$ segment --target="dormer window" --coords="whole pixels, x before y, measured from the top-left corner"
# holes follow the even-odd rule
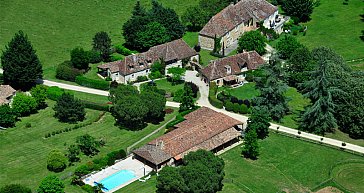
[[[226,72],[227,74],[231,74],[231,67],[228,65],[225,66]]]

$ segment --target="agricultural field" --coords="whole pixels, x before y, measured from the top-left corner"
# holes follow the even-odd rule
[[[49,138],[43,138],[48,133],[74,126],[73,124],[61,123],[56,120],[53,116],[54,112],[51,107],[56,103],[52,101],[47,101],[49,107],[39,111],[39,113],[22,118],[21,121],[17,122],[16,127],[8,129],[5,131],[0,131],[0,145],[2,149],[0,153],[0,184],[19,183],[29,187],[33,190],[37,188],[42,178],[52,173],[47,170],[46,163],[47,156],[50,151],[54,149],[58,149],[64,152],[69,145],[75,143],[76,137],[87,133],[98,139],[105,139],[106,145],[100,148],[99,154],[91,158],[85,156],[81,156],[81,162],[66,168],[66,170],[56,175],[65,180],[66,187],[65,192],[84,192],[78,187],[70,185],[70,174],[78,165],[83,164],[93,159],[101,157],[112,151],[124,149],[153,131],[175,116],[177,112],[176,108],[172,114],[167,114],[164,121],[157,125],[150,124],[142,130],[138,131],[128,131],[120,128],[114,125],[115,121],[109,112],[104,115],[99,111],[86,109],[86,120],[82,123],[93,122],[91,125],[67,132],[55,135]],[[147,139],[144,143],[163,134],[164,128],[160,132]],[[30,124],[30,128],[26,126]]]
[[[121,30],[123,23],[127,21],[131,15],[131,13],[136,1],[124,0],[111,0],[107,1],[91,0],[86,0],[74,1],[70,0],[60,1],[50,1],[34,0],[30,1],[24,0],[2,0],[0,8],[0,50],[3,50],[7,44],[18,30],[23,30],[28,36],[34,47],[37,51],[39,57],[43,65],[44,75],[45,79],[55,79],[55,70],[57,65],[65,60],[69,60],[70,56],[69,52],[74,48],[79,46],[85,49],[90,49],[93,36],[100,31],[107,31],[111,37],[113,44],[120,44],[124,43]],[[190,6],[196,5],[199,1],[191,0],[187,0],[182,2],[177,0],[159,0],[163,5],[174,9],[180,16]],[[150,7],[152,1],[148,0],[141,0],[141,4]]]

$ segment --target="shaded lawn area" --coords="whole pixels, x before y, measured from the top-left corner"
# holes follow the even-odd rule
[[[74,144],[76,137],[87,133],[98,139],[102,138],[106,141],[106,145],[100,149],[100,153],[92,158],[81,156],[81,163],[76,163],[76,166],[69,167],[64,171],[55,175],[65,179],[65,183],[66,187],[65,192],[83,192],[79,187],[70,185],[70,180],[69,175],[77,166],[93,159],[101,157],[114,150],[125,149],[132,144],[159,127],[167,121],[171,119],[177,114],[176,108],[174,113],[166,115],[165,121],[157,125],[150,124],[142,130],[138,131],[129,131],[120,129],[114,125],[114,119],[110,113],[106,113],[104,117],[99,121],[91,125],[64,133],[45,139],[43,138],[46,133],[69,127],[71,124],[62,123],[58,122],[53,116],[55,112],[50,108],[56,103],[52,101],[47,101],[50,107],[40,111],[39,113],[23,118],[17,123],[15,128],[11,128],[5,131],[0,131],[0,145],[2,149],[0,152],[0,184],[19,183],[29,187],[34,191],[38,186],[42,178],[50,174],[54,174],[53,172],[49,172],[46,167],[46,157],[51,150],[56,149],[66,152],[66,148],[71,144]],[[87,115],[87,121],[93,120],[99,116],[101,112],[93,110],[86,109]],[[31,123],[33,127],[29,128],[24,127],[27,123]],[[161,132],[152,137],[161,136]],[[149,139],[141,143],[147,143]]]
[[[312,20],[305,24],[303,24],[309,26],[305,37],[301,35],[297,36],[300,42],[312,49],[312,48],[320,46],[327,46],[333,48],[337,53],[341,55],[347,60],[360,58],[364,58],[364,42],[359,37],[364,27],[364,23],[361,19],[360,14],[363,14],[363,4],[362,0],[352,0],[348,1],[348,5],[343,5],[343,1],[321,0],[319,6],[314,9],[312,16]]]
[[[109,100],[107,96],[104,96],[92,94],[81,92],[76,91],[66,90],[68,93],[72,93],[75,97],[82,100],[86,100],[92,102],[100,104],[105,104],[110,101]]]
[[[325,136],[326,137],[335,139],[340,140],[345,142],[350,143],[357,145],[362,146],[364,147],[364,139],[354,139],[349,137],[349,135],[343,132],[338,129],[337,130],[336,128],[334,133],[326,133]]]
[[[259,142],[261,147],[260,156],[258,160],[252,161],[241,157],[241,147],[239,146],[228,151],[219,156],[225,160],[225,172],[224,185],[222,193],[251,192],[263,192],[267,193],[286,192],[307,192],[329,178],[329,170],[338,163],[344,161],[358,160],[364,161],[362,157],[338,150],[289,137],[284,136],[271,132],[268,138]],[[156,192],[156,177],[152,175],[152,178],[144,183],[137,181],[116,192]],[[359,176],[362,174],[358,170],[354,175]],[[358,178],[355,182],[354,183],[358,182]]]
[[[338,163],[354,159],[364,161],[362,157],[338,150],[320,145],[302,141],[297,139],[276,134],[271,132],[268,138],[260,142],[261,148],[259,159],[254,161],[245,159],[241,157],[241,147],[237,147],[221,155],[226,164],[225,169],[225,180],[224,187],[222,192],[226,193],[245,192],[264,192],[268,193],[283,192],[307,192],[329,178],[329,170]],[[360,176],[360,173],[355,174]]]
[[[18,30],[22,30],[27,34],[35,49],[43,65],[45,79],[55,79],[55,71],[58,64],[70,58],[70,51],[74,48],[80,46],[87,50],[91,48],[92,39],[95,34],[100,31],[105,31],[109,33],[113,44],[119,44],[124,43],[121,27],[130,17],[136,1],[124,0],[103,1],[87,0],[72,1],[72,0],[59,1],[27,0],[2,0],[0,8],[0,24],[1,28],[0,33],[0,50],[4,49],[7,44]],[[191,0],[187,0],[182,2],[178,0],[159,0],[165,6],[174,9],[180,17],[186,9],[191,6],[197,5],[199,1]],[[151,8],[151,0],[141,0],[141,5]]]

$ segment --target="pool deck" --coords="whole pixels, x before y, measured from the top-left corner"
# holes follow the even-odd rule
[[[108,177],[122,170],[129,170],[133,171],[136,177],[112,189],[107,191],[107,193],[111,193],[116,191],[139,179],[143,177],[144,177],[144,167],[145,169],[145,175],[152,171],[152,168],[144,164],[136,159],[133,159],[131,155],[125,159],[118,162],[113,165],[102,170],[96,173],[92,174],[84,179],[83,180],[84,183],[93,186],[95,186],[94,182],[99,182]],[[144,182],[139,182],[142,183]]]

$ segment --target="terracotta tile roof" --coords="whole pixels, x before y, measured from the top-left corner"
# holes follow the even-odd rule
[[[145,158],[147,157],[145,152],[141,155],[140,155],[141,151],[151,147],[162,150],[166,154],[170,155],[170,158],[163,157],[163,159],[147,159],[150,161],[167,159],[163,161],[165,161],[173,157],[183,154],[188,151],[194,148],[197,149],[200,144],[204,144],[200,147],[207,147],[211,150],[219,146],[213,146],[215,145],[222,144],[229,141],[230,137],[224,138],[220,135],[234,126],[242,124],[242,122],[221,113],[215,111],[206,107],[203,107],[185,116],[186,120],[176,125],[177,129],[170,132],[148,143],[146,146],[136,150],[133,152],[136,154]],[[215,139],[215,142],[206,142],[211,139]],[[157,150],[148,150],[151,152],[157,152]],[[237,136],[233,134],[228,136]]]
[[[230,31],[237,26],[244,22],[246,22],[253,18],[257,19],[258,21],[262,21],[274,13],[278,8],[274,6],[265,0],[241,0],[235,4],[231,4],[215,15],[209,21],[199,33],[199,34],[211,37],[218,36],[216,37],[221,37],[225,34]]]
[[[220,78],[226,77],[230,75],[237,75],[241,73],[241,68],[246,67],[247,67],[248,70],[252,70],[256,69],[261,65],[265,63],[265,62],[261,56],[255,51],[251,51],[249,52],[245,52],[241,53],[231,56],[219,59],[213,61],[206,67],[202,69],[201,68],[201,73],[211,81]],[[227,65],[231,69],[231,73],[228,73],[227,69]]]
[[[158,144],[147,144],[138,149],[134,150],[133,153],[134,153],[153,163],[158,165],[159,164],[165,162],[165,161],[170,159],[172,156],[162,150],[156,146]]]
[[[110,71],[114,73],[119,71],[121,74],[126,75],[152,68],[151,67],[151,64],[158,60],[162,58],[166,63],[176,61],[194,56],[198,54],[194,49],[190,48],[186,42],[182,39],[178,39],[170,42],[152,47],[146,52],[140,53],[135,55],[131,55],[127,56],[122,60],[117,61],[103,64],[98,66],[98,68],[105,69],[110,69]]]
[[[9,97],[13,96],[15,94],[16,90],[14,89],[9,85],[0,85],[0,105],[3,104],[5,104],[9,102],[7,99]]]

